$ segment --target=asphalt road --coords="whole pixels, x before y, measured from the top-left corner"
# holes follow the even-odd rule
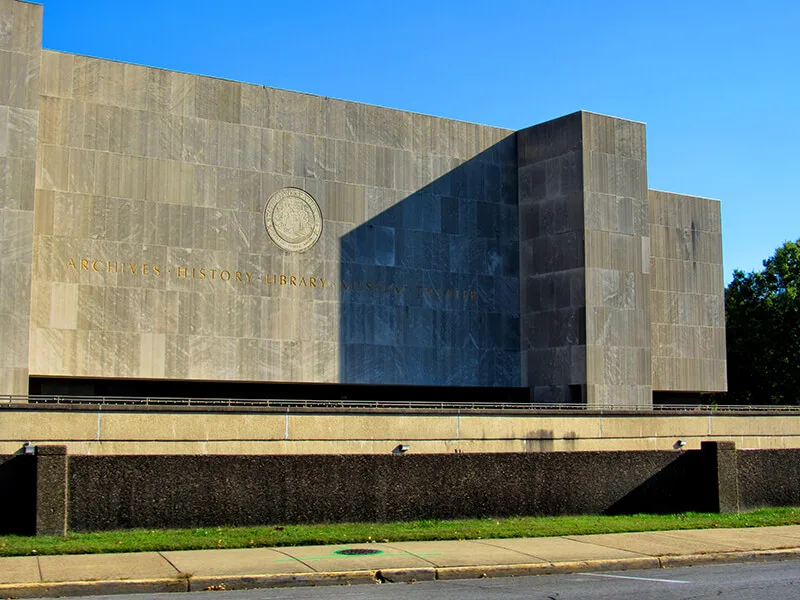
[[[202,600],[263,600],[429,600],[484,600],[488,599],[517,600],[702,600],[706,599],[725,600],[797,600],[800,596],[800,561],[719,565],[686,568],[490,579],[393,584],[270,589],[228,592],[209,592],[161,594],[142,594],[122,596],[94,596],[92,600]]]

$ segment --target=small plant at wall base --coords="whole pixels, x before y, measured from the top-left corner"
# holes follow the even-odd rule
[[[788,241],[775,250],[775,254],[763,262],[764,270],[748,273],[737,269],[725,293],[728,382],[729,391],[719,402],[729,404],[800,404],[800,239],[794,242]]]

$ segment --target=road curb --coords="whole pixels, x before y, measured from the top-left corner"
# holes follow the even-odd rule
[[[717,552],[711,553],[665,556],[659,557],[660,568],[669,568],[682,567],[715,563],[760,562],[764,562],[796,559],[800,558],[800,548],[751,551]]]
[[[466,566],[448,567],[443,567],[436,569],[436,579],[441,580],[476,579],[483,578],[508,577],[547,574],[552,572],[553,565],[548,562],[537,563],[505,565]]]
[[[25,598],[54,597],[101,595],[112,595],[138,593],[153,593],[186,592],[189,588],[187,580],[182,578],[170,579],[112,580],[95,581],[57,582],[12,584],[0,584],[0,598]]]
[[[557,574],[572,573],[586,571],[601,571],[622,570],[649,569],[660,568],[660,563],[658,557],[644,556],[636,557],[612,559],[592,559],[580,561],[565,561],[553,563],[553,568],[550,573]]]
[[[385,569],[380,570],[375,573],[375,579],[381,583],[412,583],[420,581],[433,581],[437,579],[437,569],[434,567],[427,567],[423,568]]]
[[[668,568],[724,563],[763,562],[800,559],[800,548],[774,550],[722,552],[654,557],[646,556],[629,558],[529,563],[525,564],[415,568],[354,571],[190,577],[128,580],[0,584],[0,598],[24,598],[179,592],[213,591],[289,587],[394,583],[409,583],[421,581],[514,577],[599,571]]]
[[[376,571],[347,571],[343,572],[324,572],[260,575],[256,574],[248,575],[215,576],[195,577],[189,578],[189,591],[214,591],[289,587],[301,587],[335,585],[351,585],[369,583],[377,583],[376,576]]]

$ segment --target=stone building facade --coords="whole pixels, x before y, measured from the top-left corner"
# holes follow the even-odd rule
[[[710,392],[726,390],[720,212],[717,201],[648,190],[644,124],[581,111],[519,132],[241,83],[46,50],[41,48],[42,6],[11,0],[0,0],[0,164],[4,186],[0,192],[0,394],[28,394],[33,380],[59,382],[53,389],[91,391],[88,381],[195,382],[413,386],[515,390],[534,401],[649,405],[655,392]]]

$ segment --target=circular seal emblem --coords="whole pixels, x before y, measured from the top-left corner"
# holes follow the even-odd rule
[[[268,234],[274,243],[285,250],[295,252],[302,252],[312,247],[320,237],[322,230],[322,216],[318,204],[310,194],[298,188],[288,187],[275,192],[269,199],[265,207],[264,214],[265,226]]]

